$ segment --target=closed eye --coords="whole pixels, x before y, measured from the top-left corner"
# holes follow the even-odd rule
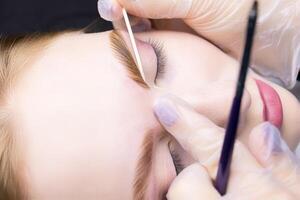
[[[172,142],[169,142],[168,147],[169,145],[169,149],[173,162],[176,172],[177,176],[184,168],[184,166],[182,160],[180,156],[175,149]]]
[[[149,40],[148,42],[153,48],[157,57],[157,70],[156,75],[154,81],[155,79],[155,84],[157,84],[157,80],[162,79],[165,73],[166,61],[167,61],[163,46],[163,44],[154,40]]]
[[[141,86],[145,88],[149,88],[147,84],[148,83],[145,83],[141,75],[134,58],[129,49],[123,37],[122,38],[122,34],[115,30],[110,34],[110,40],[112,49],[117,58],[126,68],[129,73],[130,78],[134,80],[136,82]],[[150,44],[154,50],[155,55],[157,60],[156,72],[154,80],[154,84],[156,84],[157,80],[162,79],[164,74],[165,74],[166,58],[163,48],[163,45],[159,42],[150,39],[148,42],[149,46]]]

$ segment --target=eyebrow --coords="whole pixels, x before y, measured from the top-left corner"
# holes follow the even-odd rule
[[[146,195],[147,188],[152,167],[153,154],[154,140],[153,135],[151,130],[146,133],[146,134],[143,140],[141,148],[141,153],[139,157],[135,172],[135,175],[133,185],[133,194],[134,200],[144,200]]]
[[[145,200],[146,198],[148,185],[149,183],[149,179],[151,172],[153,160],[153,152],[155,141],[160,141],[168,135],[163,132],[159,132],[157,135],[153,130],[148,130],[144,136],[142,144],[140,148],[140,152],[138,160],[135,171],[132,188],[133,192],[133,200]],[[144,81],[142,77],[135,61],[124,39],[121,34],[117,30],[113,30],[110,34],[110,39],[111,47],[116,57],[125,67],[129,73],[129,77],[141,86],[145,88],[150,88]]]
[[[134,180],[133,185],[133,200],[145,200],[146,198],[146,193],[149,182],[149,179],[151,172],[153,161],[153,155],[154,145],[156,141],[160,141],[169,136],[164,132],[155,133],[154,131],[150,129],[146,133],[143,140],[140,153],[136,167]]]
[[[137,83],[144,88],[149,88],[149,86],[145,83],[134,59],[131,52],[130,52],[128,47],[124,39],[118,30],[113,30],[110,34],[110,41],[111,47],[117,59],[124,65],[127,70],[129,74],[129,77]]]

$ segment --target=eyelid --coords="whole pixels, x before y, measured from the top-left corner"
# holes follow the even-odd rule
[[[155,61],[157,61],[155,65],[151,66],[152,69],[156,70],[156,72],[150,73],[152,78],[151,84],[147,84],[143,79],[137,66],[135,60],[130,51],[120,31],[114,30],[113,30],[110,35],[110,41],[112,50],[116,57],[125,67],[129,73],[129,77],[136,82],[141,86],[145,88],[154,88],[159,89],[159,87],[157,87],[157,81],[161,79],[165,73],[166,57],[164,51],[163,44],[152,39],[149,39],[148,42],[143,42],[148,44],[153,50],[153,55],[154,53],[157,60]],[[156,69],[153,68],[155,67]]]
[[[168,146],[171,156],[173,160],[173,162],[176,172],[177,176],[184,168],[184,166],[181,158],[179,153],[176,151],[176,147],[175,146],[174,141],[170,140],[172,141],[169,141]]]
[[[153,48],[155,52],[157,59],[157,71],[154,80],[155,80],[155,84],[157,84],[157,80],[161,79],[165,73],[165,69],[167,60],[166,57],[163,44],[159,42],[156,40],[150,39],[148,42]]]

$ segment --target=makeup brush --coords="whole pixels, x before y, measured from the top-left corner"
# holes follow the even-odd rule
[[[245,47],[240,69],[239,76],[236,88],[236,92],[233,101],[229,117],[229,122],[228,122],[220,158],[219,163],[215,185],[216,188],[221,195],[225,195],[226,191],[229,177],[230,173],[230,168],[235,141],[239,122],[240,109],[243,95],[244,91],[245,83],[250,62],[251,50],[253,45],[253,41],[255,33],[256,24],[258,13],[258,5],[257,1],[255,1],[250,13],[248,21],[248,25],[246,39]]]

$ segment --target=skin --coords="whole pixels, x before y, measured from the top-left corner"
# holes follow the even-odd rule
[[[125,68],[114,55],[109,43],[109,32],[85,35],[76,33],[63,35],[57,39],[43,52],[20,78],[11,98],[11,105],[14,115],[15,129],[18,139],[23,141],[22,147],[24,156],[27,191],[30,199],[48,200],[53,199],[106,199],[110,200],[119,199],[133,199],[132,192],[132,184],[141,144],[148,129],[152,131],[154,135],[164,130],[153,114],[153,103],[158,96],[167,93],[171,93],[179,96],[193,105],[197,111],[201,112],[218,125],[225,126],[235,85],[235,81],[238,71],[238,63],[215,47],[198,37],[187,34],[171,32],[157,32],[136,34],[140,40],[146,41],[150,38],[163,43],[167,60],[165,74],[156,82],[160,89],[154,88],[147,89],[142,87],[128,77],[128,73]],[[154,155],[154,164],[147,194],[152,199],[158,198],[153,191],[160,192],[166,191],[175,172],[169,152],[166,147],[167,141],[155,142]],[[253,77],[263,79],[251,72],[246,87],[242,109],[241,140],[246,139],[250,130],[256,125],[263,121],[262,112],[262,103]],[[299,103],[289,92],[278,86],[268,82],[273,87],[277,90],[283,103],[284,113],[284,120],[281,134],[292,148],[298,139],[299,127]],[[144,43],[139,43],[140,50],[147,78],[152,81],[156,71],[155,56],[151,47]],[[168,177],[158,176],[158,174],[170,174]]]
[[[122,8],[125,8],[130,14],[144,18],[157,19],[163,19],[157,27],[163,30],[166,28],[177,29],[178,22],[174,22],[173,19],[181,19],[187,24],[198,34],[213,42],[219,46],[229,54],[237,58],[241,57],[242,50],[244,45],[244,39],[248,16],[254,2],[253,0],[188,0],[184,1],[166,0],[146,0],[142,1],[138,0],[134,1],[122,0],[98,0],[98,9],[101,16],[105,19],[112,21],[116,21],[122,18]],[[271,80],[281,83],[287,87],[292,88],[299,70],[299,6],[299,2],[291,0],[258,0],[258,20],[252,55],[253,67],[263,75]],[[181,32],[183,27],[178,27]]]

